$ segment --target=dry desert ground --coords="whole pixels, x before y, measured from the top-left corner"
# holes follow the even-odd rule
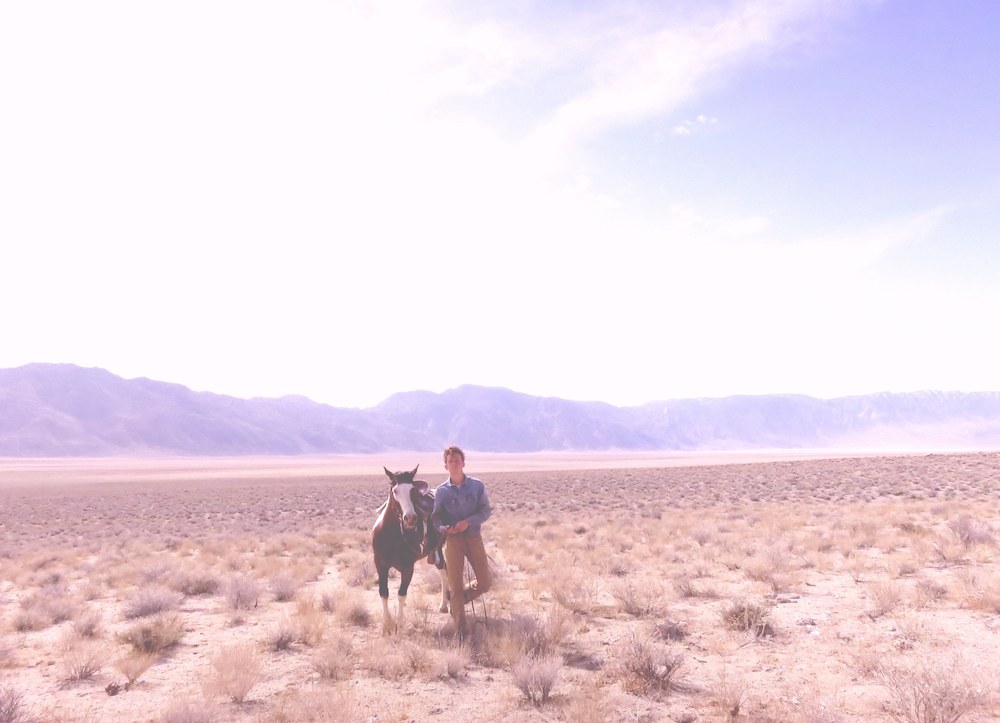
[[[483,530],[496,575],[493,588],[471,613],[476,619],[470,638],[456,642],[448,615],[438,612],[438,575],[422,561],[410,589],[405,630],[384,636],[370,548],[370,524],[389,487],[381,468],[411,469],[436,485],[445,477],[438,454],[272,459],[198,459],[0,460],[0,723],[11,721],[799,721],[980,721],[1000,719],[1000,453],[915,455],[562,455],[468,456],[467,472],[486,481],[495,513]]]

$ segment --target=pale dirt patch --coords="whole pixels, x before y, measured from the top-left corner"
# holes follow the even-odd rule
[[[436,484],[445,476],[437,455],[345,456],[302,459],[72,460],[0,460],[0,685],[20,691],[28,711],[46,721],[155,721],[171,704],[188,700],[220,721],[296,720],[305,716],[300,695],[344,696],[345,720],[574,721],[589,710],[596,720],[725,720],[726,685],[745,687],[736,720],[889,720],[891,697],[871,671],[887,662],[943,660],[957,653],[969,668],[1000,660],[1000,616],[967,603],[967,580],[1000,574],[995,542],[964,546],[953,531],[962,514],[1000,538],[1000,454],[766,458],[732,455],[470,455],[469,472],[485,479],[496,511],[485,532],[498,577],[471,645],[468,662],[451,678],[443,661],[449,647],[448,616],[438,613],[438,575],[420,568],[410,589],[410,631],[388,644],[381,636],[381,606],[370,569],[367,534],[388,485],[381,468],[423,468],[420,475]],[[149,668],[132,690],[108,697],[104,686],[124,679],[112,664],[127,651],[114,635],[132,624],[121,613],[135,590],[164,582],[174,566],[258,576],[265,588],[257,608],[233,612],[222,593],[185,598],[178,609],[187,634]],[[282,652],[267,649],[269,632],[296,613],[298,601],[278,602],[265,590],[268,577],[284,570],[307,575],[296,599],[357,599],[370,620],[362,626],[329,611],[326,639],[342,639],[349,648],[346,680],[325,679],[312,663],[316,650],[298,642]],[[62,665],[72,620],[25,632],[14,630],[21,600],[60,584],[79,609],[93,607],[101,612],[106,664],[93,678],[66,684]],[[536,709],[513,686],[508,662],[515,644],[489,638],[525,619],[566,622],[554,649],[564,662],[550,700]],[[623,642],[636,634],[685,657],[676,687],[655,696],[628,693],[616,671]],[[202,699],[211,656],[227,645],[248,642],[255,645],[264,659],[263,675],[243,704]],[[772,634],[756,638],[723,625],[721,612],[735,598],[767,606]],[[574,578],[586,584],[574,591],[575,613],[562,608],[552,584]],[[877,585],[897,586],[900,602],[884,614],[874,614]],[[630,615],[616,596],[624,582],[632,585],[642,604]],[[968,721],[1000,717],[994,701],[970,713]],[[703,597],[680,595],[681,590],[711,592]],[[680,631],[678,638],[657,637],[663,630]],[[589,709],[578,702],[596,694]]]

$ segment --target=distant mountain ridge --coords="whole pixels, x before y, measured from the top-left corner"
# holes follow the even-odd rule
[[[141,454],[216,455],[366,453],[396,450],[428,451],[453,443],[486,452],[525,452],[549,450],[705,450],[772,448],[1000,449],[1000,392],[926,392],[868,395],[825,400],[799,395],[771,395],[663,401],[625,408],[599,402],[581,402],[527,395],[504,389],[466,385],[440,393],[421,391],[397,393],[369,410],[336,408],[298,396],[245,399],[194,391],[180,385],[141,378],[127,380],[103,370],[64,364],[33,364],[0,371],[0,456],[88,456]]]

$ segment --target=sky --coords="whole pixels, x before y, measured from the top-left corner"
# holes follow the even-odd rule
[[[790,0],[343,2],[16,0],[0,6],[0,369],[36,362],[71,363],[238,397],[300,395],[338,407],[369,407],[398,392],[485,384],[530,394],[631,406],[654,400],[786,392],[828,398],[885,391],[1000,391],[1000,43],[1000,3],[984,0]]]

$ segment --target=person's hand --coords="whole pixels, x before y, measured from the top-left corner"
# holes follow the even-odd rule
[[[468,528],[469,524],[467,520],[461,520],[454,525],[448,528],[447,532],[450,534],[459,534],[463,532]]]

